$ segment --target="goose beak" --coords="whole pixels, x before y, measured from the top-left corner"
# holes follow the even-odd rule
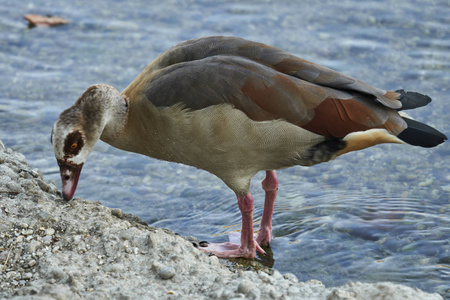
[[[71,200],[76,190],[79,178],[83,164],[77,165],[61,164],[59,165],[60,169],[60,173],[62,181],[62,188],[63,198],[66,200]]]

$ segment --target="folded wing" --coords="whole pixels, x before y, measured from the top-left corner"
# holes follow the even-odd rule
[[[372,128],[384,128],[396,135],[406,128],[406,124],[394,109],[401,107],[401,102],[396,99],[397,93],[380,90],[348,76],[324,67],[305,61],[279,49],[262,44],[231,37],[212,37],[188,41],[175,46],[164,53],[144,70],[130,85],[124,92],[134,86],[133,91],[141,90],[146,97],[145,101],[151,101],[156,107],[166,107],[181,103],[186,109],[198,110],[212,105],[229,104],[242,111],[250,118],[256,121],[264,121],[282,119],[329,138],[341,138],[351,132],[366,130]]]

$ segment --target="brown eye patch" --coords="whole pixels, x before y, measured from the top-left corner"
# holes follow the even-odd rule
[[[64,151],[65,155],[74,156],[78,154],[82,148],[84,143],[83,141],[82,134],[78,131],[76,131],[71,133],[66,137],[65,142]]]

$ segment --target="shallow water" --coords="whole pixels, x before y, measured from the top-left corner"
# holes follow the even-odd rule
[[[32,167],[41,169],[47,179],[60,186],[58,170],[49,141],[51,127],[61,111],[70,106],[90,84],[107,83],[122,91],[156,55],[175,44],[190,38],[211,35],[234,35],[280,47],[301,57],[351,75],[381,88],[417,90],[429,95],[435,100],[429,106],[409,113],[450,135],[448,89],[450,82],[450,4],[446,1],[381,1],[364,3],[360,1],[221,1],[135,1],[131,4],[119,1],[20,1],[7,0],[0,4],[0,136],[6,146],[23,153]],[[274,238],[271,248],[274,256],[264,260],[282,272],[292,272],[302,280],[317,279],[328,285],[340,285],[350,281],[378,282],[387,280],[405,284],[450,297],[450,182],[449,161],[450,147],[448,143],[432,150],[398,145],[383,145],[341,157],[333,162],[309,168],[298,167],[279,171],[280,187],[274,214]],[[135,213],[150,224],[168,228],[183,235],[192,235],[211,241],[225,241],[228,233],[240,229],[240,216],[233,193],[211,174],[190,167],[159,161],[120,151],[100,142],[84,167],[76,196],[99,201],[110,207],[121,207],[125,212]],[[70,24],[62,27],[28,29],[22,16],[28,13],[59,15],[68,19]],[[256,224],[261,216],[264,196],[259,182],[264,178],[262,173],[255,176],[251,189],[254,195]]]

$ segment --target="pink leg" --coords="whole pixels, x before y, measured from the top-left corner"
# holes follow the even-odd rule
[[[274,204],[277,193],[278,187],[278,180],[276,176],[275,171],[271,170],[266,172],[266,177],[262,182],[262,186],[265,191],[265,201],[263,213],[259,228],[258,237],[257,235],[256,241],[261,245],[269,245],[272,238],[272,217],[274,208]]]
[[[207,252],[211,252],[218,257],[223,258],[241,257],[244,258],[252,259],[256,257],[256,251],[265,254],[265,253],[255,240],[253,234],[253,216],[254,202],[252,194],[248,193],[244,195],[237,195],[238,203],[242,216],[242,228],[240,241],[240,245],[230,242],[219,244],[208,243],[206,247],[199,247],[200,250]]]

